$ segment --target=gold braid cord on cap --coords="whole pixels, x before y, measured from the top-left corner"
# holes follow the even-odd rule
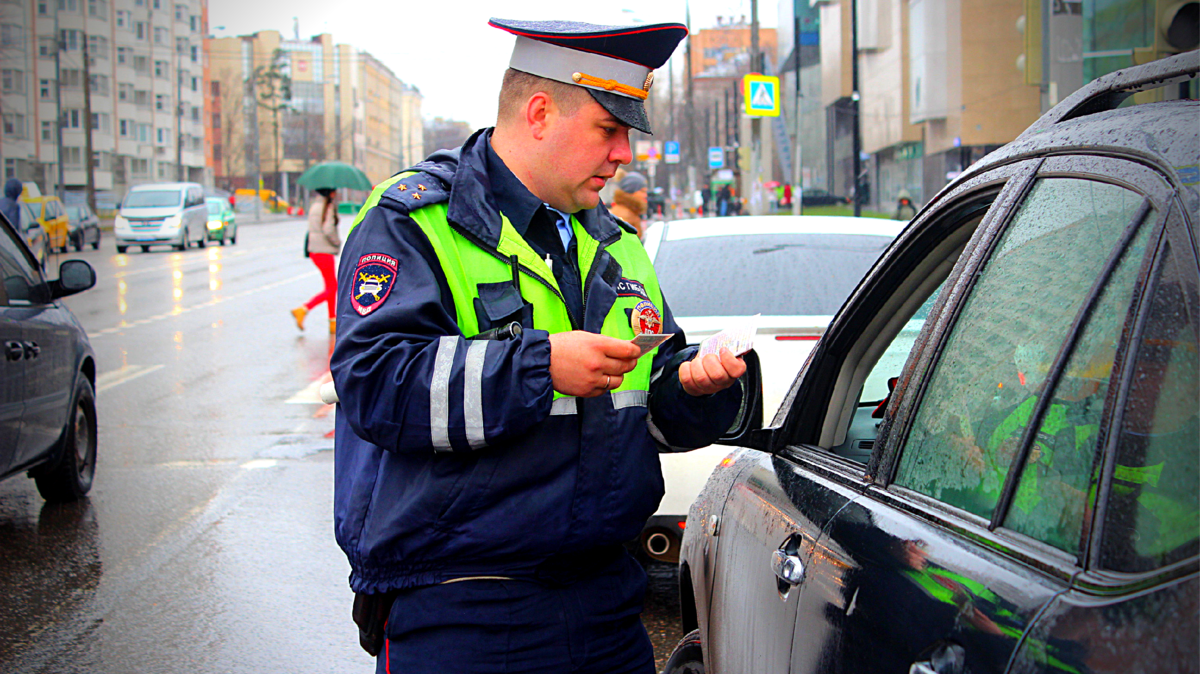
[[[647,100],[649,93],[649,86],[644,89],[638,89],[614,80],[599,78],[579,72],[574,72],[571,79],[576,83],[581,85],[602,88],[609,91],[615,91],[643,100]],[[647,86],[653,81],[648,76],[647,81]]]

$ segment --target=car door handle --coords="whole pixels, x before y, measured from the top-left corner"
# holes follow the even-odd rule
[[[25,357],[30,359],[38,357],[40,354],[40,348],[37,343],[30,341],[26,341],[24,344],[24,349]]]
[[[962,674],[965,668],[965,650],[961,645],[951,642],[942,642],[934,650],[929,660],[915,662],[910,666],[909,674]]]
[[[24,345],[20,342],[14,341],[5,342],[5,349],[6,359],[10,361],[17,361],[23,358],[25,353]]]
[[[789,553],[781,549],[777,549],[772,552],[771,567],[777,578],[788,585],[793,586],[799,585],[803,581],[805,569],[798,555]]]

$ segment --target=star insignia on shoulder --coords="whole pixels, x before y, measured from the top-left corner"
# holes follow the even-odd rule
[[[422,191],[426,191],[427,189],[424,185],[420,184],[418,184],[417,187],[418,190]]]
[[[398,189],[400,192],[407,191],[408,189],[407,185],[401,184],[399,184]]]
[[[414,193],[412,196],[414,200],[420,200],[421,198],[420,194]]]

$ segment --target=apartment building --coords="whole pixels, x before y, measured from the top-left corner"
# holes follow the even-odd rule
[[[4,176],[37,182],[45,192],[70,193],[75,199],[88,185],[88,116],[91,122],[91,179],[100,209],[113,207],[131,185],[162,180],[212,181],[206,167],[203,82],[206,68],[203,38],[207,28],[207,0],[3,0],[0,4],[0,147]]]
[[[863,178],[870,208],[886,211],[892,208],[901,189],[908,191],[916,203],[924,203],[957,174],[991,150],[1014,139],[1042,113],[1038,86],[1029,86],[1017,64],[1026,42],[1018,24],[1026,6],[1023,0],[858,0],[859,106]],[[853,187],[851,31],[851,0],[822,0],[820,38],[823,103],[826,107],[828,180],[836,193],[849,194]]]
[[[251,35],[207,40],[211,61],[209,89],[213,112],[206,119],[213,141],[213,166],[217,185],[226,188],[252,187],[257,176],[286,200],[294,200],[296,179],[311,165],[326,160],[340,160],[362,168],[375,183],[423,159],[421,93],[403,82],[373,55],[345,44],[336,44],[328,33],[305,39],[286,39],[277,31],[261,31]]]

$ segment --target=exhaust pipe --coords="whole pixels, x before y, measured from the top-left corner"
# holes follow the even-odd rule
[[[653,556],[660,557],[666,554],[671,549],[671,540],[666,534],[659,532],[654,532],[646,538],[645,546],[648,552]]]

